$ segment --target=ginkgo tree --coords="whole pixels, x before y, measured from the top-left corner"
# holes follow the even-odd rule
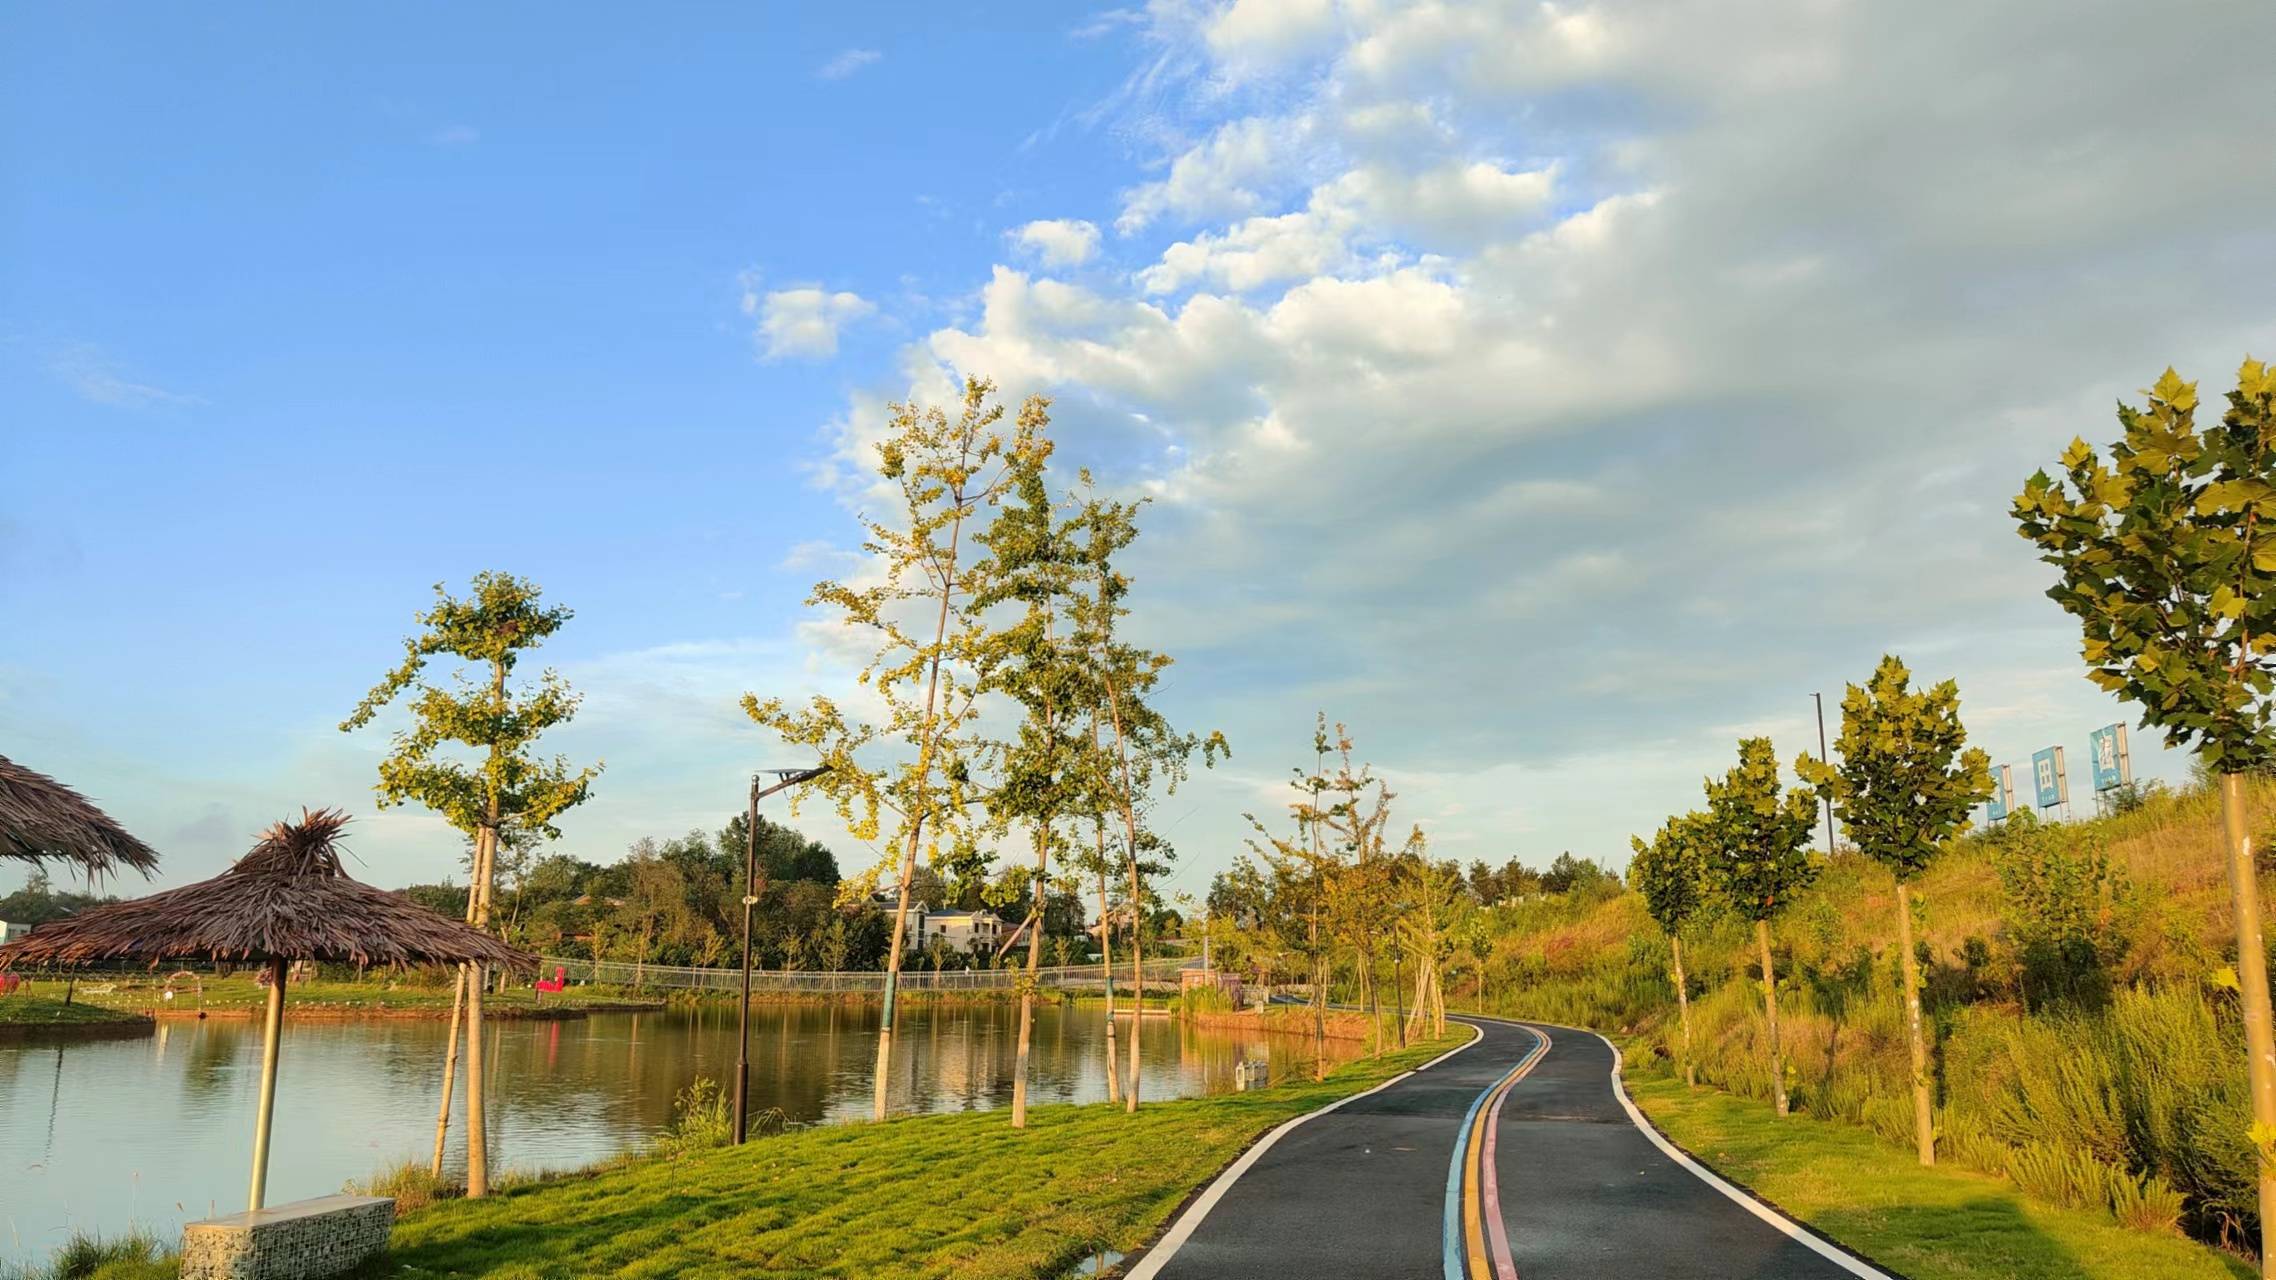
[[[1738,764],[1721,779],[1706,781],[1708,869],[1726,904],[1753,925],[1759,954],[1766,1024],[1768,1064],[1777,1115],[1788,1115],[1789,1106],[1777,1016],[1776,980],[1769,923],[1816,880],[1821,868],[1808,849],[1817,820],[1816,797],[1805,789],[1782,790],[1776,754],[1768,737],[1741,739]]]
[[[1860,852],[1887,866],[1895,874],[1898,936],[1911,1065],[1917,1156],[1924,1167],[1935,1163],[1933,1103],[1920,991],[1921,979],[1914,941],[1912,885],[1954,837],[1966,829],[1972,809],[1991,795],[1988,754],[1967,746],[1956,683],[1948,680],[1923,690],[1911,688],[1909,669],[1894,655],[1884,655],[1867,686],[1849,685],[1842,704],[1842,728],[1834,747],[1839,764],[1804,754],[1795,763],[1797,773],[1831,803],[1842,826]]]
[[[1073,528],[1059,518],[1045,475],[1042,450],[1014,457],[1012,492],[979,538],[989,554],[974,569],[973,610],[1010,606],[1018,613],[995,633],[976,664],[981,692],[1006,695],[1024,711],[1013,737],[994,749],[995,784],[986,801],[999,830],[1025,823],[1036,858],[1025,930],[1027,969],[1021,981],[1010,1124],[1026,1127],[1034,1009],[1053,851],[1059,840],[1058,823],[1099,792],[1090,785],[1096,764],[1087,756],[1082,714],[1099,701],[1088,653],[1066,618],[1079,582]]]
[[[870,578],[861,584],[826,581],[816,585],[808,603],[832,613],[873,648],[860,680],[883,706],[882,720],[868,723],[848,714],[833,698],[816,695],[803,709],[747,693],[741,703],[747,715],[791,744],[809,748],[826,771],[804,786],[827,796],[856,839],[877,840],[888,817],[896,890],[873,1083],[873,1118],[885,1119],[911,887],[922,852],[938,863],[967,869],[979,859],[980,836],[969,814],[981,786],[975,772],[988,743],[979,730],[979,667],[999,641],[985,608],[975,607],[971,545],[991,509],[1050,454],[1047,400],[1030,397],[1007,428],[992,382],[968,377],[957,414],[912,403],[896,404],[877,448],[877,476],[895,504],[890,517],[865,519]],[[859,894],[875,883],[875,873],[847,881],[841,892]]]
[[[551,669],[542,673],[534,688],[511,688],[508,680],[525,651],[538,647],[571,619],[570,608],[545,605],[537,585],[509,574],[486,571],[475,576],[468,597],[454,597],[437,583],[435,604],[414,619],[422,629],[407,640],[404,660],[381,680],[340,726],[345,733],[366,725],[419,679],[430,660],[453,657],[478,671],[478,682],[459,677],[450,687],[421,683],[410,705],[412,725],[394,734],[391,753],[379,763],[378,798],[382,807],[415,802],[434,810],[474,842],[467,919],[477,927],[488,927],[499,852],[536,835],[558,838],[553,819],[585,799],[599,766],[577,769],[560,758],[542,759],[532,749],[540,734],[571,719],[580,699]],[[432,1168],[439,1175],[456,1068],[460,1014],[464,1015],[466,1050],[467,1195],[480,1198],[488,1191],[483,1034],[484,975],[480,965],[468,965],[460,973],[449,1037]],[[479,753],[472,765],[451,755],[454,747]]]
[[[1174,855],[1160,833],[1144,829],[1144,819],[1157,789],[1173,793],[1186,775],[1191,758],[1198,750],[1206,768],[1230,752],[1221,731],[1203,735],[1176,731],[1154,702],[1163,676],[1173,658],[1131,643],[1119,633],[1121,620],[1128,615],[1132,580],[1120,567],[1120,555],[1138,536],[1137,516],[1144,502],[1126,502],[1099,496],[1089,472],[1081,472],[1067,525],[1078,589],[1070,601],[1071,641],[1088,666],[1084,679],[1091,689],[1098,749],[1080,763],[1093,801],[1120,818],[1131,930],[1131,969],[1138,1006],[1131,1018],[1124,1105],[1132,1113],[1140,1106],[1147,876]]]
[[[2059,478],[2040,471],[2028,479],[2012,510],[2021,532],[2061,574],[2047,595],[2079,620],[2090,680],[2141,709],[2144,723],[2164,730],[2167,745],[2188,749],[2219,777],[2237,936],[2237,980],[2244,1018],[2254,1122],[2251,1137],[2261,1153],[2259,1180],[2263,1275],[2276,1276],[2265,1233],[2276,1219],[2276,1056],[2252,832],[2241,781],[2246,773],[2276,767],[2276,726],[2269,697],[2276,688],[2276,370],[2247,358],[2217,425],[2200,427],[2198,389],[2169,368],[2146,393],[2146,407],[2116,406],[2122,434],[2104,456],[2080,439],[2064,450]]]
[[[1683,933],[1710,905],[1707,875],[1707,847],[1712,836],[1708,817],[1693,813],[1669,818],[1648,844],[1640,838],[1630,837],[1634,853],[1627,872],[1630,885],[1643,897],[1648,912],[1669,939],[1672,956],[1671,978],[1677,998],[1686,1085],[1697,1086],[1697,1076],[1688,998],[1688,979],[1683,958]]]

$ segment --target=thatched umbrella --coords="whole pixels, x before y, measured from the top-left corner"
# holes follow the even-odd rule
[[[75,862],[90,878],[107,874],[124,865],[147,876],[157,867],[158,855],[72,789],[54,779],[0,756],[0,856],[39,862],[51,859]]]
[[[0,949],[0,969],[20,965],[74,965],[124,958],[159,963],[183,959],[265,963],[268,990],[261,1089],[254,1150],[249,1208],[262,1208],[288,962],[305,960],[397,965],[475,963],[534,969],[535,957],[396,894],[350,879],[342,867],[336,841],[348,818],[338,811],[305,812],[300,823],[278,822],[226,872],[215,878],[130,901],[90,908]]]

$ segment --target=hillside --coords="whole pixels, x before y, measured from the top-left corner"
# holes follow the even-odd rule
[[[2230,985],[2230,917],[2217,796],[2203,789],[2146,794],[2125,814],[2061,825],[2020,824],[1960,841],[1918,884],[1914,898],[1934,1045],[1940,1158],[2003,1174],[2054,1201],[2102,1205],[2123,1222],[2223,1242],[2252,1240],[2257,1222],[2242,1034]],[[1798,1109],[1909,1142],[1911,1119],[1895,957],[1894,881],[1887,871],[1844,851],[1773,926],[1788,1084]],[[1668,945],[1634,893],[1602,884],[1485,909],[1480,946],[1459,993],[1495,1012],[1592,1027],[1624,1037],[1635,1072],[1671,1073],[1680,1044]],[[1771,1082],[1760,1043],[1759,970],[1742,924],[1720,918],[1685,937],[1700,1082],[1752,1098],[1768,1098]],[[2255,781],[2250,800],[2265,824],[2276,819],[2276,782]]]

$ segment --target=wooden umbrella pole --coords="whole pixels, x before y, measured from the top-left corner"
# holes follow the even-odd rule
[[[250,1187],[249,1211],[257,1211],[263,1208],[285,998],[286,962],[279,958],[269,961],[270,988],[268,994],[265,1021],[262,1069]]]

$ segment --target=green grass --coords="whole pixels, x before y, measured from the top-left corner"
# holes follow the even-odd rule
[[[139,1230],[119,1237],[76,1235],[55,1251],[48,1263],[25,1266],[0,1265],[0,1280],[173,1280],[179,1274],[179,1259],[164,1248],[155,1237]]]
[[[28,985],[26,989],[0,998],[0,1026],[40,1028],[116,1024],[132,1020],[116,1010],[77,1002],[67,1005],[60,999],[31,994]]]
[[[1110,1104],[1037,1106],[1025,1131],[1012,1130],[1003,1110],[800,1129],[747,1146],[637,1162],[583,1177],[526,1186],[480,1201],[446,1201],[399,1221],[386,1275],[536,1280],[576,1277],[899,1277],[980,1280],[1059,1276],[1097,1249],[1132,1250],[1154,1234],[1183,1200],[1261,1134],[1291,1117],[1380,1082],[1468,1038],[1459,1031],[1446,1040],[1338,1068],[1321,1084],[1301,1079],[1247,1094],[1146,1104],[1134,1118]]]
[[[320,980],[293,984],[288,988],[287,1013],[291,1015],[368,1015],[448,1018],[453,1000],[453,988],[378,976],[362,981]],[[177,982],[173,1001],[163,1000],[164,975],[102,975],[84,976],[78,983],[73,1005],[138,1012],[160,1009],[172,1014],[194,1013],[202,1005],[195,983]],[[525,985],[485,997],[485,1015],[510,1017],[540,1010],[605,1010],[615,1008],[654,1008],[662,1002],[662,993],[635,993],[611,987],[578,987],[539,998]],[[203,979],[202,1007],[211,1013],[249,1014],[265,1006],[267,990],[248,975]],[[44,980],[25,984],[24,991],[60,1001],[66,983]]]
[[[1709,1089],[1690,1091],[1674,1079],[1649,1079],[1629,1084],[1638,1104],[1671,1139],[1711,1167],[1837,1241],[1915,1280],[2242,1280],[2257,1273],[2243,1261],[2177,1235],[2122,1228],[2100,1209],[2061,1209],[2032,1198],[2002,1178],[1949,1166],[1923,1170],[1910,1155],[1853,1126],[1798,1116],[1781,1121],[1767,1105]]]

